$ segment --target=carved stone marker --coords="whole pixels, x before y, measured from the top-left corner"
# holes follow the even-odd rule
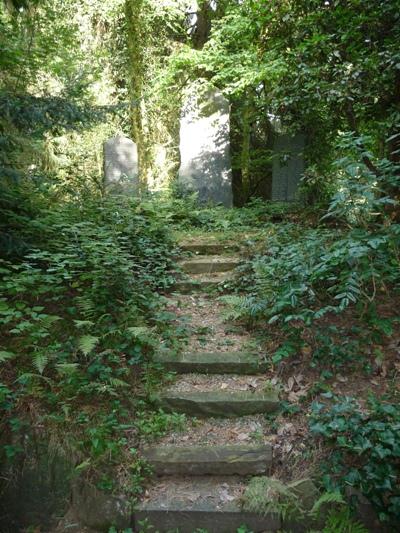
[[[293,136],[286,134],[281,134],[277,133],[274,142],[273,150],[274,154],[273,160],[272,179],[272,192],[271,199],[277,201],[290,201],[294,200],[299,184],[300,179],[304,171],[304,163],[303,154],[305,143],[305,136],[301,132]]]
[[[137,192],[138,186],[138,157],[136,144],[130,139],[126,137],[118,135],[107,140],[104,144],[104,168],[105,186],[107,190],[113,193],[126,194],[133,194]]]
[[[181,165],[179,172],[179,185],[184,190],[198,192],[199,201],[203,203],[207,202],[220,203],[228,207],[232,207],[232,177],[230,156],[229,133],[230,128],[229,115],[229,104],[222,94],[215,90],[211,90],[201,97],[193,95],[187,101],[182,114],[180,130],[180,143]]]

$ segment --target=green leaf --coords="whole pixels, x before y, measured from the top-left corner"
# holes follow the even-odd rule
[[[90,335],[85,335],[81,337],[80,337],[78,342],[78,346],[84,355],[87,355],[92,352],[95,347],[98,343],[99,341],[99,337],[97,337]]]
[[[128,327],[127,330],[133,336],[137,338],[147,335],[151,332],[151,329],[145,326],[138,326],[136,327]]]
[[[86,469],[91,466],[91,461],[90,459],[86,459],[86,460],[74,467],[77,472],[80,472]]]
[[[11,352],[5,351],[0,351],[0,363],[4,362],[8,360],[12,359],[17,356],[16,354]]]
[[[78,329],[88,327],[90,327],[94,325],[94,322],[89,320],[74,320],[74,322],[76,326]]]
[[[71,375],[75,373],[79,366],[77,363],[68,363],[64,362],[66,363],[60,363],[56,365],[56,368],[60,375]]]
[[[48,355],[42,352],[39,352],[34,355],[33,360],[33,364],[40,374],[43,374],[43,372],[48,363],[49,359]]]

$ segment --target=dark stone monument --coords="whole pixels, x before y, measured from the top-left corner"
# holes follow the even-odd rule
[[[304,171],[304,164],[303,153],[305,145],[305,135],[301,133],[294,135],[285,134],[277,132],[275,136],[273,148],[272,189],[271,199],[275,201],[294,201],[301,177]]]

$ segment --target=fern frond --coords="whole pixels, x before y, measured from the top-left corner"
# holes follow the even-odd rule
[[[128,327],[127,330],[133,337],[140,338],[147,335],[151,332],[151,329],[145,326],[135,326],[133,327]]]
[[[120,379],[116,378],[109,378],[109,383],[112,387],[117,388],[125,387],[128,386],[128,383]]]
[[[82,352],[85,356],[92,352],[96,345],[97,345],[99,341],[99,337],[97,337],[90,335],[85,335],[81,337],[80,337],[78,341],[78,347]]]
[[[49,359],[48,355],[42,352],[36,352],[33,356],[33,364],[39,373],[39,374],[43,374],[43,372],[48,363]]]
[[[87,327],[90,327],[94,325],[94,322],[89,320],[74,320],[75,326],[79,329]]]
[[[359,522],[354,521],[351,515],[349,508],[348,507],[340,511],[331,511],[328,515],[327,521],[322,533],[368,533],[368,529]]]
[[[76,363],[60,363],[55,366],[60,375],[71,375],[75,373],[79,365]]]
[[[16,354],[6,351],[0,351],[0,363],[2,363],[15,357],[16,357]]]
[[[283,519],[303,514],[303,510],[301,506],[301,502],[298,497],[291,488],[287,486],[280,481],[272,478],[264,477],[255,477],[249,482],[244,495],[243,509],[246,511],[266,515],[270,513],[278,514]]]
[[[96,311],[96,307],[92,300],[90,299],[86,296],[80,296],[76,298],[77,303],[77,307],[78,307],[81,313],[85,318],[87,320],[93,319],[95,317]]]
[[[334,492],[326,492],[322,494],[314,504],[311,510],[311,514],[316,515],[318,514],[321,508],[325,504],[344,504],[344,499],[340,492],[336,491]]]

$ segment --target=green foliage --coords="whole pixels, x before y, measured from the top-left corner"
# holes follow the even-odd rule
[[[350,509],[346,507],[340,511],[329,511],[327,519],[325,525],[321,533],[368,533],[368,529],[358,522],[355,522],[352,517]]]
[[[198,206],[196,194],[178,196],[177,192],[177,197],[166,203],[162,207],[170,223],[179,231],[193,234],[197,231],[202,232],[220,232],[223,238],[229,237],[229,233],[236,234],[238,230],[253,233],[270,221],[279,221],[294,215],[299,211],[299,205],[276,202],[265,202],[255,198],[242,208],[227,209],[222,206]]]
[[[284,519],[297,518],[301,517],[305,512],[302,506],[302,503],[295,492],[289,487],[280,481],[276,479],[265,477],[255,477],[250,480],[243,497],[243,509],[248,512],[258,513],[265,515],[272,513],[276,513]]]
[[[315,502],[310,506],[310,502],[302,501],[301,496],[296,490],[276,479],[264,477],[255,477],[249,483],[244,494],[243,507],[245,511],[263,514],[278,514],[285,521],[304,521],[309,528],[312,523],[325,524],[318,530],[327,533],[341,532],[346,533],[366,533],[367,529],[358,522],[354,521],[350,508],[345,503],[343,498],[339,492],[326,492],[318,497],[318,493],[315,494]]]
[[[150,204],[122,198],[87,199],[84,205],[71,202],[60,203],[52,208],[36,206],[36,218],[25,217],[25,232],[31,236],[24,255],[1,261],[0,308],[4,349],[0,353],[2,380],[0,391],[1,417],[6,443],[5,452],[9,458],[24,450],[18,443],[19,427],[12,422],[17,418],[26,419],[19,407],[26,402],[34,402],[37,410],[37,424],[53,434],[53,440],[68,429],[68,444],[63,446],[79,464],[78,471],[91,470],[105,461],[110,468],[119,461],[128,442],[129,432],[133,429],[137,435],[159,436],[175,424],[182,423],[181,419],[161,413],[152,416],[136,396],[143,390],[147,391],[150,372],[153,386],[160,381],[160,372],[150,367],[151,355],[163,336],[166,347],[173,338],[168,326],[155,318],[163,309],[163,303],[155,290],[167,287],[171,283],[172,245],[163,221]],[[133,486],[138,487],[144,477],[136,462]],[[17,444],[8,444],[6,439],[13,439]]]
[[[390,218],[386,215],[398,207],[398,200],[396,194],[400,186],[400,167],[398,163],[393,162],[386,158],[374,158],[372,151],[373,142],[371,137],[364,136],[358,137],[353,133],[343,133],[340,138],[338,148],[342,156],[335,160],[334,166],[339,178],[337,184],[338,190],[332,199],[327,213],[324,218],[337,218],[352,226],[365,227],[377,226],[383,224],[390,224]]]
[[[399,487],[400,465],[400,418],[398,406],[394,404],[381,402],[371,397],[368,403],[368,409],[364,409],[352,398],[340,399],[335,396],[330,404],[314,403],[310,425],[311,431],[331,446],[332,452],[327,463],[324,481],[327,488],[338,487],[343,488],[349,485],[361,491],[375,507],[381,520],[396,524],[400,516],[400,496]]]
[[[169,431],[175,431],[182,430],[185,426],[185,415],[175,413],[171,414],[166,414],[160,409],[156,411],[149,412],[145,410],[139,410],[135,424],[139,433],[148,442],[164,435]],[[142,403],[141,408],[145,407]]]
[[[377,311],[377,298],[391,286],[395,291],[399,284],[398,258],[399,242],[399,227],[396,223],[385,227],[379,225],[372,231],[363,227],[339,232],[322,228],[300,228],[292,223],[271,228],[263,246],[250,262],[251,271],[241,287],[246,290],[245,296],[226,297],[227,302],[233,305],[232,315],[236,318],[245,318],[252,323],[263,320],[280,327],[287,337],[275,353],[273,361],[275,363],[298,352],[305,341],[304,328],[313,328],[312,343],[315,358],[341,364],[363,349],[357,341],[346,337],[359,332],[362,324],[369,334],[365,338],[377,342],[380,336],[392,335],[392,319],[381,317]],[[359,316],[361,323],[346,324],[346,329],[339,325],[327,329],[323,322],[325,317],[344,316],[351,310],[355,319]],[[321,329],[314,331],[321,322]],[[334,347],[340,341],[340,346]]]
[[[224,91],[231,101],[234,119],[233,137],[233,160],[244,183],[249,160],[255,158],[260,147],[256,139],[263,139],[263,148],[269,147],[271,124],[265,116],[279,118],[284,132],[303,131],[307,133],[306,160],[312,166],[306,171],[302,189],[302,198],[311,203],[326,206],[331,193],[337,191],[339,178],[332,169],[337,143],[343,131],[361,140],[365,135],[373,141],[365,146],[360,145],[359,162],[365,164],[371,173],[378,177],[378,186],[371,179],[367,189],[379,187],[385,179],[374,160],[377,156],[398,164],[399,139],[398,134],[399,118],[396,91],[400,63],[397,43],[399,39],[399,16],[396,2],[368,0],[363,2],[329,2],[289,0],[268,2],[246,0],[242,2],[231,2],[212,23],[210,35],[201,51],[192,49],[188,46],[177,49],[170,61],[170,70],[175,74],[176,86],[185,75],[196,79],[199,75]],[[249,140],[246,135],[249,125],[245,118],[245,109],[252,101],[251,134],[252,153],[240,160]],[[264,184],[270,171],[268,163],[263,163]],[[259,173],[253,171],[253,178],[259,177]]]

